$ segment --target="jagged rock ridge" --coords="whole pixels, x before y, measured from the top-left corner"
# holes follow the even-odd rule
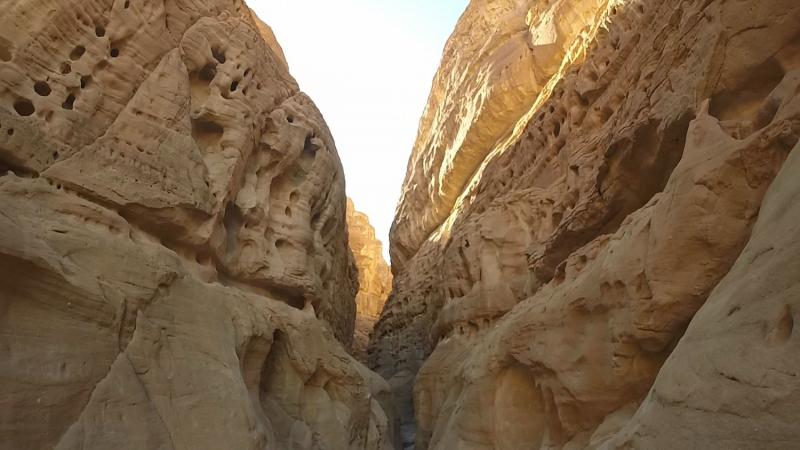
[[[349,234],[349,244],[359,272],[359,290],[356,296],[357,313],[353,343],[353,355],[360,361],[366,364],[367,360],[367,344],[375,323],[380,315],[387,297],[391,289],[392,277],[390,269],[383,256],[383,245],[376,237],[375,228],[369,223],[369,217],[363,213],[356,211],[352,200],[347,198],[347,222]]]
[[[793,209],[778,217],[796,189],[792,174],[800,135],[800,12],[793,1],[653,0],[628,1],[490,2],[474,0],[448,43],[421,125],[390,241],[395,284],[370,342],[370,365],[390,381],[400,406],[406,440],[415,439],[417,449],[648,449],[696,448],[791,449],[800,438],[796,411],[789,406],[798,400],[797,337],[793,326],[799,305],[786,293],[796,290],[797,276],[776,268],[790,258]]]
[[[347,239],[343,172],[330,131],[311,100],[299,91],[271,31],[240,0],[101,0],[45,1],[12,0],[4,4],[0,27],[0,330],[0,392],[0,447],[8,449],[281,449],[285,448],[392,449],[390,386],[347,354],[354,331],[357,273]]]

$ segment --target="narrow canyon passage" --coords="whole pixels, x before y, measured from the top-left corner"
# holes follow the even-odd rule
[[[800,445],[800,339],[794,329],[800,308],[800,9],[797,0],[471,0],[447,42],[419,126],[384,257],[381,235],[348,194],[338,142],[313,100],[300,89],[277,35],[241,0],[0,0],[0,380],[0,450],[126,450],[796,450]]]

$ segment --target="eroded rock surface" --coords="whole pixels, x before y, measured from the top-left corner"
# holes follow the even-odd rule
[[[355,259],[356,265],[359,270],[359,290],[356,297],[357,315],[374,318],[379,317],[386,299],[391,289],[392,277],[389,267],[383,256],[383,244],[377,239],[374,227],[370,224],[368,216],[356,210],[352,201],[348,197],[347,204],[347,222],[349,234],[349,244]]]
[[[0,25],[0,311],[0,448],[19,449],[391,449],[390,385],[347,355],[354,331],[357,272],[348,244],[343,173],[332,137],[314,103],[299,90],[269,29],[239,0],[119,0],[41,1],[13,0],[4,4]]]
[[[368,216],[356,210],[352,200],[347,198],[347,221],[350,248],[354,256],[358,272],[359,290],[356,296],[357,315],[356,319],[352,353],[354,357],[363,363],[367,364],[367,345],[375,324],[380,315],[387,297],[391,289],[392,281],[391,271],[383,256],[383,244],[377,239],[374,227],[370,224]]]
[[[760,218],[763,196],[800,137],[800,11],[794,1],[654,0],[602,2],[577,0],[561,2],[472,2],[449,42],[424,115],[390,241],[395,284],[370,342],[370,364],[392,384],[403,421],[406,446],[416,441],[416,449],[475,449],[698,448],[789,449],[798,436],[797,413],[790,408],[800,387],[794,362],[797,338],[792,332],[796,305],[764,283],[748,285],[748,298],[759,297],[767,309],[752,318],[714,316],[730,301],[749,301],[735,293],[744,276],[758,276],[772,260],[750,267],[745,249],[756,221],[777,220]],[[790,291],[797,279],[788,266],[778,284]],[[764,233],[750,244],[768,248],[769,235]],[[760,228],[788,228],[789,218]],[[775,202],[787,201],[791,193],[772,193]],[[691,342],[709,359],[696,358]],[[748,357],[779,340],[763,355]]]

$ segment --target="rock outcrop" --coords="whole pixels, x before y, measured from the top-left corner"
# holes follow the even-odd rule
[[[300,92],[269,29],[239,0],[103,0],[43,1],[13,0],[4,3],[0,27],[0,380],[0,448],[9,449],[391,449],[391,393],[386,382],[349,356],[356,312],[357,271],[348,244],[343,172],[331,134],[313,102]]]
[[[375,323],[380,315],[387,297],[391,289],[392,277],[389,267],[384,258],[382,242],[377,239],[374,227],[370,224],[368,216],[355,210],[352,200],[347,198],[347,222],[349,234],[349,244],[359,272],[359,290],[356,296],[357,313],[353,343],[353,355],[360,361],[366,364],[367,360],[367,344]]]
[[[798,395],[797,335],[792,333],[797,304],[790,296],[798,280],[787,259],[795,257],[791,216],[777,217],[793,196],[795,166],[786,165],[762,208],[763,196],[791,152],[793,160],[800,151],[800,11],[794,1],[654,0],[600,2],[592,0],[553,2],[473,0],[448,43],[421,124],[390,240],[394,286],[370,343],[370,365],[392,384],[403,422],[406,445],[416,440],[416,449],[642,449],[695,448],[790,449],[798,440],[797,412],[791,408]]]

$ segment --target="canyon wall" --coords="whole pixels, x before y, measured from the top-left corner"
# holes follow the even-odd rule
[[[391,393],[386,382],[349,356],[356,312],[357,271],[348,244],[343,170],[331,135],[314,103],[297,88],[272,32],[239,0],[6,0],[0,26],[0,376],[0,449],[31,449],[392,449]]]
[[[387,297],[391,289],[392,277],[389,267],[383,256],[383,244],[377,239],[374,227],[370,224],[368,216],[356,210],[352,200],[347,198],[347,223],[349,235],[349,245],[355,259],[355,263],[358,270],[359,289],[356,298],[357,315],[356,319],[352,353],[360,362],[367,363],[367,345],[375,323],[380,315]]]
[[[792,296],[799,280],[789,260],[797,257],[793,207],[800,133],[800,10],[792,0],[504,1],[473,0],[448,41],[421,123],[390,239],[394,285],[370,343],[370,365],[393,385],[407,445],[418,449],[729,449],[791,449],[800,439],[795,404],[800,394],[798,339],[792,328],[800,304]]]

